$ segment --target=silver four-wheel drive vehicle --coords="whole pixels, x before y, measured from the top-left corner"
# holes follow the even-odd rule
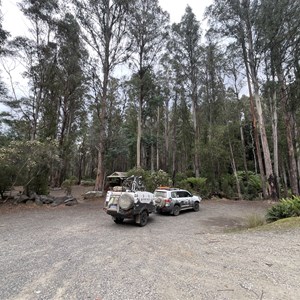
[[[199,196],[192,195],[189,191],[181,189],[176,188],[164,187],[160,187],[155,190],[154,195],[157,208],[157,212],[160,213],[164,212],[173,214],[175,216],[179,215],[181,210],[192,209],[195,211],[199,211],[200,205],[202,198]]]
[[[154,198],[154,194],[146,191],[144,191],[144,187],[141,181],[141,178],[136,176],[131,176],[125,180],[122,186],[114,187],[112,191],[108,191],[106,197],[104,210],[105,210],[107,214],[111,215],[115,223],[120,224],[126,219],[132,219],[141,227],[146,225],[148,221],[148,217],[150,213],[155,212],[156,208]]]

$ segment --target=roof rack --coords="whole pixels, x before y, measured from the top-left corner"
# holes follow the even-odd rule
[[[166,186],[160,186],[155,189],[168,190],[178,190],[179,188],[172,187]]]

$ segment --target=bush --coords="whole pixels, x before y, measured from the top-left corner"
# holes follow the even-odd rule
[[[267,222],[273,222],[283,218],[296,217],[300,216],[300,197],[298,196],[293,196],[292,198],[288,198],[280,200],[280,202],[269,209],[266,216]]]
[[[235,179],[233,175],[227,174],[228,175],[224,175],[221,179],[221,190],[225,197],[230,198],[228,199],[234,198],[235,194],[234,192],[235,184]]]
[[[91,179],[87,179],[85,180],[81,180],[81,183],[79,183],[83,186],[94,186],[95,184],[95,180]]]
[[[209,188],[207,182],[207,178],[201,177],[198,178],[194,177],[190,177],[178,183],[179,187],[194,192],[198,194],[201,194],[201,196],[207,196],[209,192]]]
[[[162,186],[171,186],[172,184],[169,174],[162,170],[159,170],[159,171],[151,173],[151,174],[148,179],[147,184],[147,188],[148,186],[150,191],[154,191],[157,187]]]
[[[251,200],[258,198],[260,193],[262,193],[262,187],[261,178],[259,174],[255,174],[254,172],[248,171],[247,173],[244,171],[239,171],[238,174],[238,178],[240,183],[241,191],[242,194],[244,199]]]
[[[11,167],[10,167],[3,165],[0,162],[0,194],[2,199],[4,199],[4,193],[9,190],[12,186],[14,182],[16,174],[16,172],[17,172],[13,166]]]
[[[246,227],[249,228],[253,228],[264,225],[265,223],[265,218],[264,218],[261,216],[256,214],[252,214],[254,215],[250,215],[247,219],[247,222]]]
[[[12,141],[8,146],[0,148],[0,169],[5,171],[5,173],[0,174],[0,181],[5,183],[7,187],[8,183],[10,186],[15,184],[22,185],[28,196],[30,192],[35,192],[39,194],[47,194],[48,190],[50,170],[51,168],[51,163],[57,159],[56,150],[57,152],[57,147],[55,141],[48,141],[42,142],[36,141]],[[8,188],[6,187],[1,187],[2,190]]]
[[[72,191],[72,186],[77,182],[77,178],[73,176],[71,178],[67,179],[62,183],[61,187],[65,189],[65,192],[67,196],[71,195]]]

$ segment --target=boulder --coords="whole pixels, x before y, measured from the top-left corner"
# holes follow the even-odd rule
[[[78,204],[78,202],[76,198],[72,197],[69,198],[64,201],[64,202],[66,206],[72,206]]]
[[[15,196],[15,200],[14,203],[17,204],[21,203],[25,203],[29,200],[31,199],[26,195],[22,194],[18,194],[20,195]]]

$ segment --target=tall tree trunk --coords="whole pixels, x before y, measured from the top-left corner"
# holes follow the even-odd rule
[[[295,195],[299,195],[298,181],[297,177],[297,164],[295,155],[295,151],[293,143],[293,130],[292,117],[290,113],[286,112],[285,113],[285,117],[286,133],[288,149],[288,153],[290,169],[290,182],[292,193]]]
[[[247,179],[248,177],[248,170],[246,154],[245,143],[243,128],[242,123],[240,123],[240,129],[241,143],[243,154],[243,163],[246,176]]]
[[[200,177],[200,173],[199,154],[199,149],[198,151],[199,145],[199,133],[197,119],[197,95],[193,95],[192,98],[192,108],[193,122],[193,126],[195,135],[194,146],[194,163],[195,177]]]
[[[290,175],[290,182],[292,193],[295,195],[299,195],[298,177],[297,166],[295,151],[293,140],[293,117],[290,111],[289,106],[289,100],[288,96],[287,87],[285,83],[283,73],[280,65],[277,70],[278,78],[281,85],[281,89],[282,97],[281,95],[282,102],[281,104],[283,108],[284,112],[285,123],[287,143],[288,149],[289,164],[290,168],[289,167]]]
[[[236,183],[237,190],[238,194],[238,199],[241,200],[242,198],[240,186],[240,182],[239,181],[237,172],[236,165],[234,157],[233,148],[232,150],[232,145],[230,137],[229,138],[229,144],[231,160],[231,164],[235,179]]]
[[[177,151],[176,147],[177,135],[177,128],[175,120],[174,120],[173,124],[173,128],[172,145],[172,177],[173,187],[175,183],[176,167]],[[174,115],[176,119],[177,113],[177,106],[178,94],[176,91],[174,102]]]
[[[159,148],[160,143],[159,140],[159,133],[160,117],[160,107],[158,107],[157,110],[157,121],[156,128],[157,126],[156,141],[156,170],[159,170],[160,168],[159,161],[160,163]]]
[[[104,77],[103,82],[102,95],[100,105],[101,106],[99,118],[100,122],[99,135],[100,138],[98,148],[98,158],[97,171],[95,183],[95,191],[104,191],[105,171],[105,151],[107,119],[107,96],[108,86],[109,70],[109,66],[108,55],[107,59],[103,69],[105,70],[103,71]]]
[[[256,150],[256,154],[258,162],[262,184],[262,189],[264,199],[265,198],[267,198],[267,194],[266,183],[265,174],[262,157],[261,152],[259,137],[257,130],[257,123],[255,107],[253,99],[252,89],[250,77],[250,72],[248,62],[247,54],[246,49],[245,42],[244,39],[242,44],[243,48],[243,54],[244,62],[246,69],[246,74],[248,87],[250,103],[250,110],[252,118],[252,126],[254,137],[255,146]]]
[[[169,100],[168,98],[165,102],[165,115],[164,134],[165,145],[164,150],[164,169],[169,171],[170,169],[170,158],[169,154],[170,146],[169,142],[170,144],[169,119]]]
[[[142,129],[142,100],[140,95],[139,103],[137,119],[137,138],[136,153],[137,157],[136,166],[137,168],[141,168],[141,147]]]

